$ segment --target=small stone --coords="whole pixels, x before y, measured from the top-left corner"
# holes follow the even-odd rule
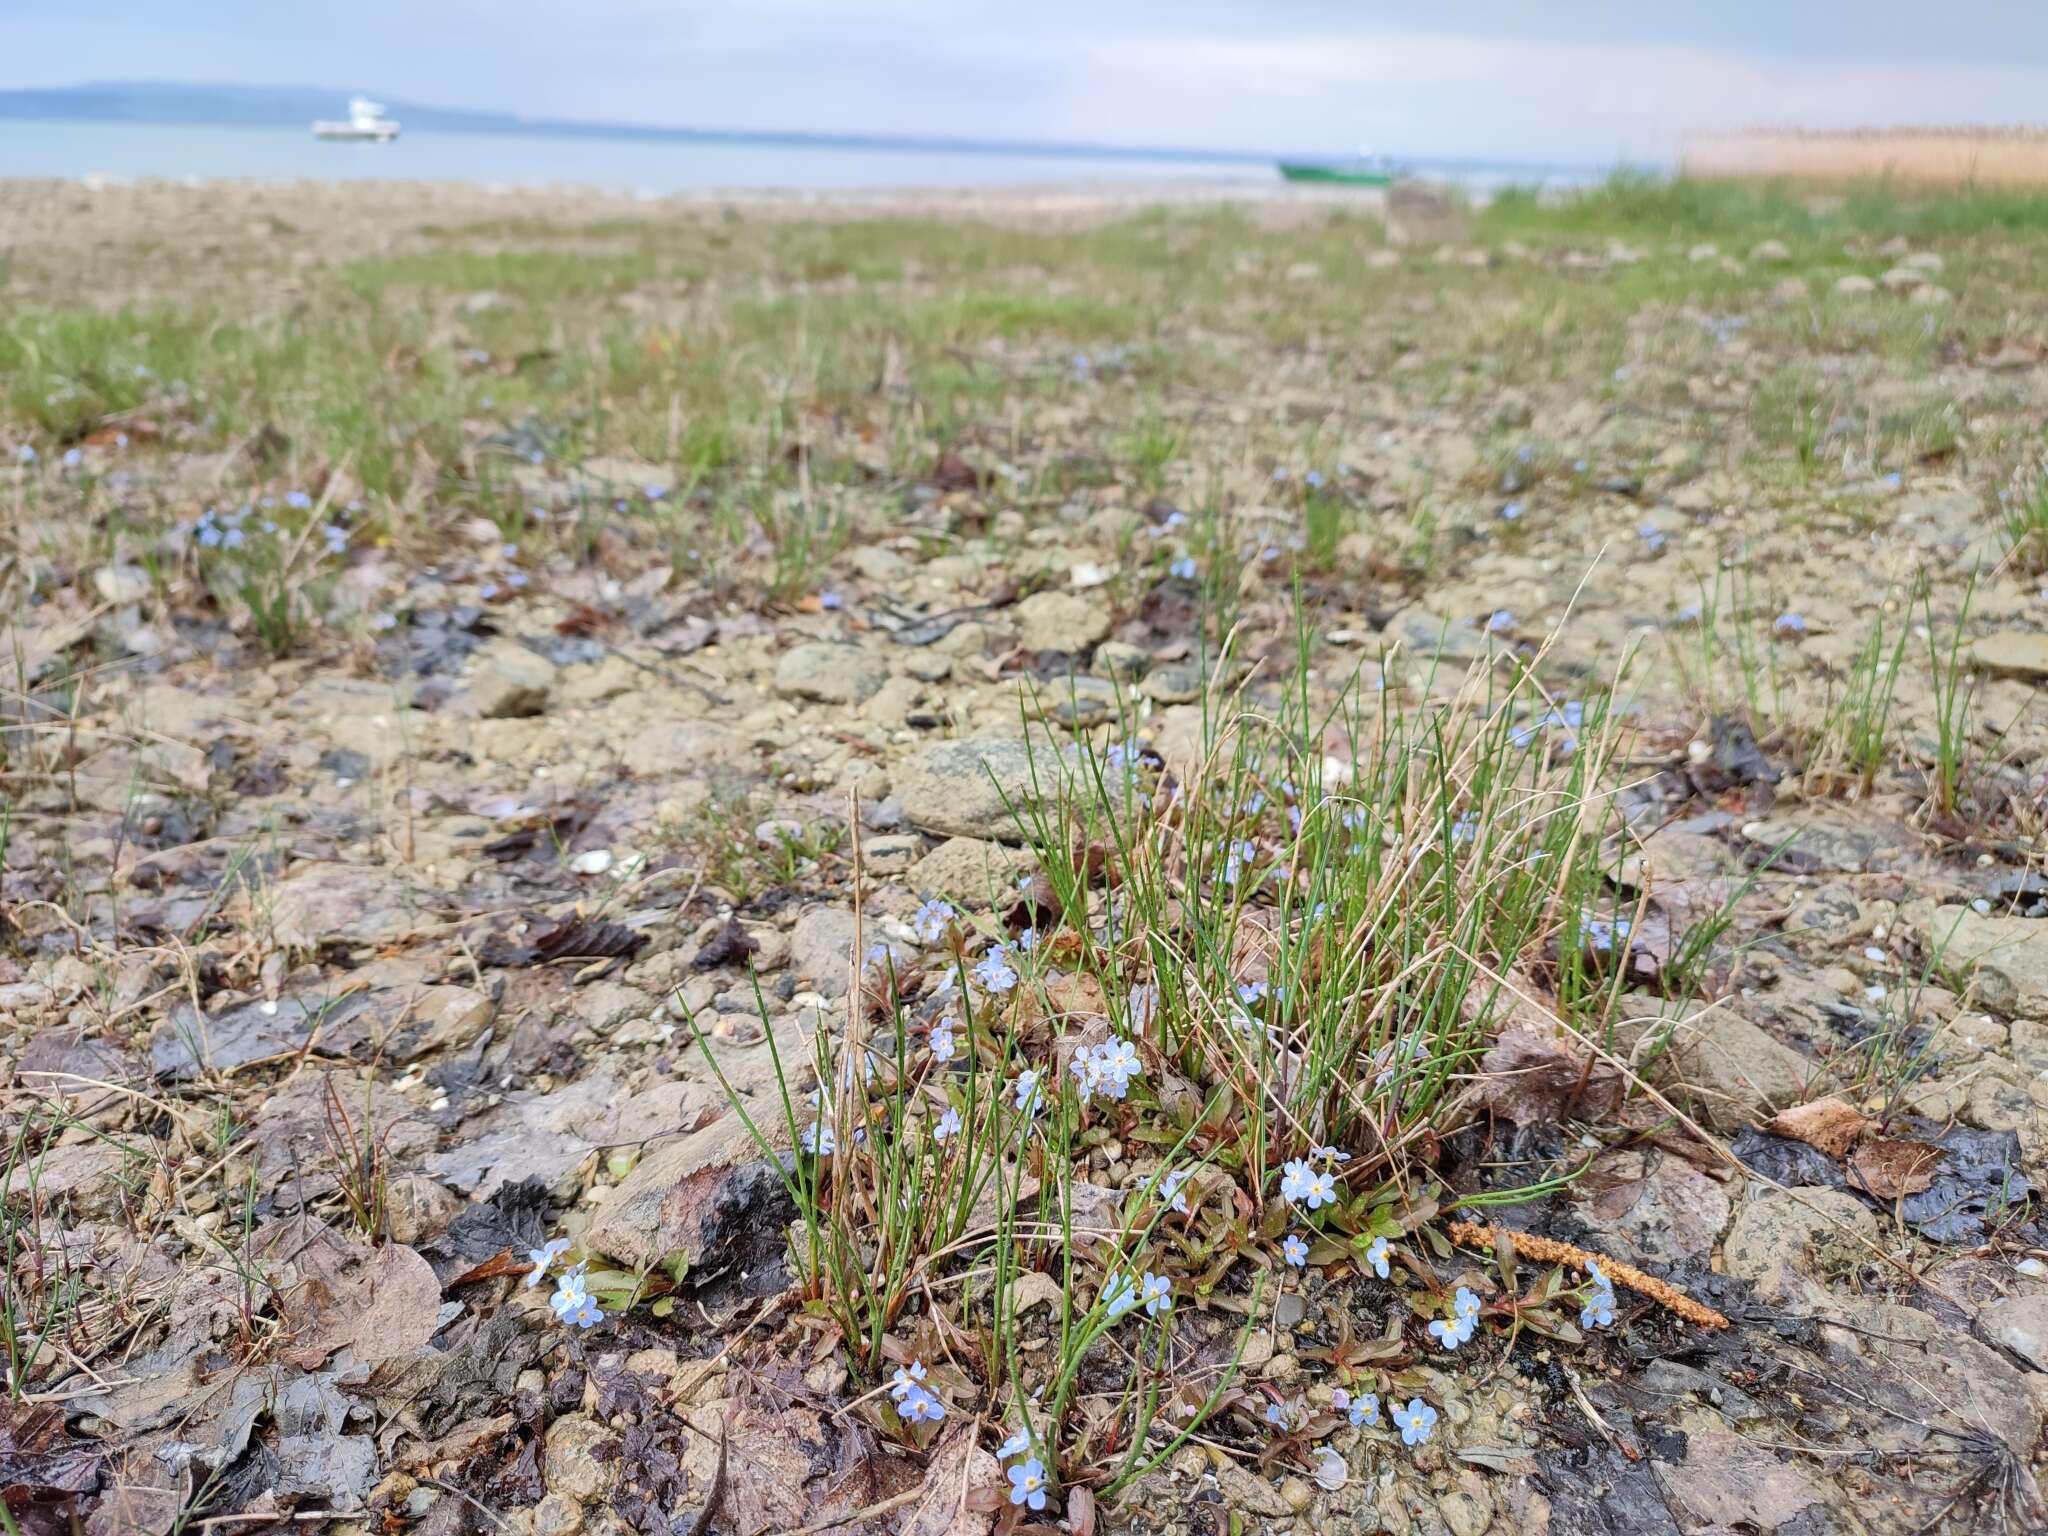
[[[1953,903],[1937,908],[1920,926],[1919,939],[1925,953],[1942,955],[1944,965],[1964,972],[1973,967],[1977,995],[1983,1004],[2006,1014],[2031,1018],[2048,1016],[2048,936],[2041,919],[1984,915]]]
[[[1915,269],[1903,266],[1894,266],[1881,274],[1878,280],[1881,285],[1890,291],[1901,292],[1909,290],[1924,281],[1923,273]]]
[[[559,1416],[547,1429],[545,1439],[545,1478],[550,1491],[586,1504],[604,1497],[614,1477],[612,1466],[597,1459],[595,1451],[613,1438],[612,1430],[587,1414],[576,1413]]]
[[[863,865],[877,873],[896,874],[908,870],[923,851],[923,840],[915,834],[893,834],[867,839],[862,846]]]
[[[1806,302],[1810,296],[1809,286],[1803,277],[1789,276],[1780,279],[1769,289],[1768,300],[1775,305],[1782,306]]]
[[[1937,284],[1923,283],[1913,288],[1908,294],[1908,302],[1918,307],[1936,307],[1952,302],[1953,296],[1949,290]]]
[[[880,657],[857,646],[823,642],[803,642],[784,654],[776,667],[775,686],[778,692],[790,697],[831,704],[852,704],[864,701],[881,689],[889,674]]]
[[[1397,645],[1412,660],[1423,667],[1436,657],[1449,664],[1468,664],[1484,657],[1488,650],[1487,638],[1469,624],[1437,614],[1417,603],[1399,611],[1383,628],[1382,639],[1389,649]]]
[[[1100,601],[1073,593],[1048,590],[1033,594],[1017,605],[1015,616],[1022,646],[1029,651],[1080,654],[1107,637],[1111,626],[1109,611]]]
[[[1488,1506],[1471,1493],[1460,1490],[1441,1496],[1438,1507],[1452,1536],[1483,1536],[1492,1523],[1492,1512]]]
[[[1855,297],[1868,295],[1874,292],[1877,286],[1874,280],[1862,274],[1847,274],[1837,279],[1833,287],[1834,294],[1843,297]]]
[[[1103,643],[1096,648],[1090,669],[1101,677],[1125,681],[1134,680],[1144,675],[1151,668],[1153,659],[1151,653],[1142,647],[1112,640]]]
[[[1297,1512],[1273,1483],[1242,1468],[1225,1456],[1213,1463],[1215,1478],[1226,1509],[1271,1518],[1284,1518]]]
[[[847,993],[857,927],[850,909],[820,905],[801,914],[790,934],[791,961],[799,979],[809,983],[821,995],[829,999],[843,998]],[[907,966],[915,954],[912,946],[890,939],[870,920],[860,935],[866,948],[886,944],[898,969]]]
[[[534,1509],[532,1517],[534,1536],[575,1536],[583,1529],[584,1517],[583,1506],[573,1498],[559,1491],[550,1491]]]
[[[1702,243],[1693,245],[1687,252],[1689,263],[1698,264],[1714,261],[1719,255],[1718,247],[1711,243]]]
[[[1280,1497],[1295,1514],[1305,1513],[1314,1502],[1315,1490],[1309,1482],[1297,1476],[1284,1477],[1279,1486]]]
[[[151,580],[146,570],[131,564],[121,564],[99,568],[94,574],[93,581],[96,592],[106,603],[123,606],[140,602],[148,596],[151,590]]]
[[[1806,1100],[1819,1068],[1745,1018],[1723,1009],[1681,1027],[1672,1035],[1671,1057],[1678,1074],[1700,1099],[1699,1113],[1706,1124],[1727,1130],[1766,1117],[1767,1112]]]
[[[1752,263],[1779,262],[1790,259],[1790,252],[1783,243],[1775,239],[1766,239],[1752,248],[1749,258]]]
[[[1203,678],[1201,666],[1191,661],[1158,666],[1146,674],[1140,686],[1141,694],[1155,702],[1165,704],[1189,704],[1201,697]]]

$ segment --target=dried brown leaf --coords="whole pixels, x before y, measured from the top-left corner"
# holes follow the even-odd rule
[[[1773,1118],[1765,1128],[1773,1134],[1798,1140],[1834,1158],[1842,1158],[1872,1122],[1842,1099],[1831,1097],[1786,1109]]]
[[[1942,1148],[1917,1139],[1873,1139],[1862,1144],[1848,1160],[1848,1182],[1877,1199],[1888,1202],[1926,1190],[1932,1184],[1933,1172],[1945,1153]]]

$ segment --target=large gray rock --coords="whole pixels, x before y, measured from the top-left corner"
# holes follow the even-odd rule
[[[1938,954],[1943,965],[1960,969],[1974,968],[1978,995],[1986,1006],[2003,1014],[2048,1018],[2048,924],[2038,919],[1983,915],[1959,905],[1941,906],[1920,926],[1919,941],[1928,954]]]
[[[933,834],[1021,842],[1028,835],[1030,806],[1055,797],[1063,769],[1062,757],[1050,747],[1012,738],[982,738],[935,742],[893,770],[893,790],[913,825]],[[1012,807],[1027,818],[1024,832],[1019,829]]]
[[[1016,608],[1015,617],[1023,646],[1028,650],[1080,653],[1106,638],[1111,628],[1110,614],[1104,604],[1092,598],[1068,592],[1042,591],[1023,600]]]
[[[1925,1434],[1922,1425],[1947,1427],[1951,1434],[1989,1433],[2022,1458],[2037,1452],[2043,1417],[2041,1399],[2029,1390],[2030,1376],[1955,1324],[1915,1308],[1856,1297],[1833,1309],[1853,1327],[1822,1325],[1821,1338],[1830,1361],[1874,1369],[1901,1401],[1914,1403],[1913,1422],[1895,1428],[1917,1441]]]
[[[1876,1215],[1847,1191],[1815,1188],[1792,1191],[1768,1190],[1752,1197],[1737,1215],[1721,1252],[1727,1273],[1754,1284],[1759,1299],[1769,1304],[1809,1304],[1826,1296],[1825,1275],[1833,1270],[1850,1268],[1869,1262],[1870,1256],[1857,1237],[1875,1239],[1879,1230]]]
[[[1676,1026],[1670,1042],[1671,1059],[1677,1073],[1696,1100],[1698,1115],[1707,1126],[1730,1131],[1765,1117],[1777,1109],[1805,1101],[1820,1073],[1818,1066],[1776,1040],[1754,1023],[1722,1008]]]
[[[785,653],[777,665],[775,684],[777,691],[787,696],[824,703],[853,704],[866,700],[882,687],[889,673],[879,656],[855,646],[825,642],[805,642]]]

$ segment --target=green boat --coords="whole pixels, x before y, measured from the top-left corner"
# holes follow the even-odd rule
[[[1294,162],[1279,162],[1278,168],[1286,181],[1315,184],[1381,188],[1389,187],[1396,174],[1392,167],[1372,162],[1360,162],[1351,164]]]

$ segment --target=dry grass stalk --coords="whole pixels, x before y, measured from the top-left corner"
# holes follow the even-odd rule
[[[1689,177],[1763,177],[1826,182],[1871,177],[1920,186],[2048,186],[2048,131],[2037,129],[1902,128],[1877,130],[1823,131],[1762,130],[1704,135],[1687,142],[1681,154],[1682,172]]]
[[[1691,1299],[1673,1286],[1627,1264],[1554,1239],[1467,1221],[1449,1222],[1448,1234],[1457,1244],[1493,1252],[1498,1238],[1505,1236],[1520,1257],[1543,1263],[1567,1264],[1583,1269],[1595,1262],[1612,1282],[1644,1295],[1697,1327],[1720,1329],[1732,1326],[1726,1316]]]

